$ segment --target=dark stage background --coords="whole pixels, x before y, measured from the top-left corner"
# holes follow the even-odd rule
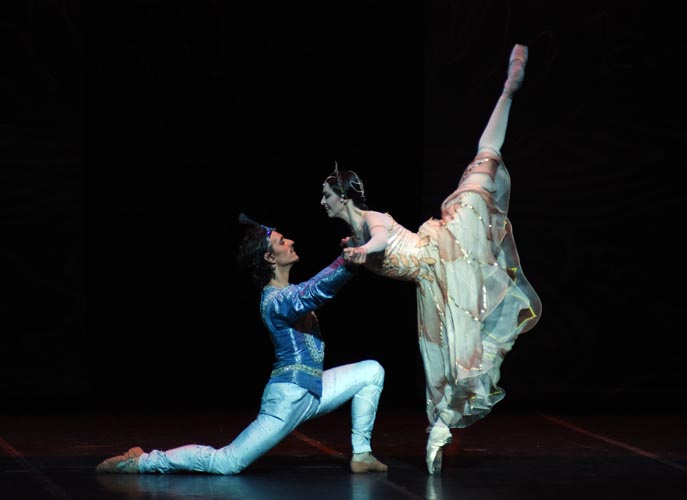
[[[55,0],[3,6],[1,84],[3,113],[0,182],[2,355],[0,393],[3,410],[120,408],[209,409],[255,408],[271,368],[272,348],[258,318],[258,295],[233,259],[242,228],[235,221],[240,210],[294,239],[301,260],[291,277],[303,280],[333,260],[346,229],[340,220],[330,221],[320,206],[321,184],[336,162],[362,175],[371,208],[388,212],[411,230],[438,213],[441,200],[455,188],[500,92],[511,48],[517,41],[531,48],[526,80],[513,105],[503,153],[513,181],[510,216],[526,274],[543,299],[543,317],[535,329],[520,337],[503,365],[502,384],[508,395],[498,410],[554,407],[572,410],[669,411],[684,409],[682,255],[685,123],[684,30],[677,15],[655,2],[463,2],[459,1],[391,2],[295,2],[289,7],[236,8],[233,2],[75,2]],[[414,286],[362,273],[318,313],[327,344],[327,367],[371,357],[380,360],[388,373],[381,407],[424,411],[424,377],[416,340]]]

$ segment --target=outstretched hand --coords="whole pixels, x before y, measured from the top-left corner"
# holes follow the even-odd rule
[[[349,263],[358,264],[364,264],[367,259],[367,253],[365,249],[361,247],[347,247],[349,248],[344,248],[343,253],[344,260]]]

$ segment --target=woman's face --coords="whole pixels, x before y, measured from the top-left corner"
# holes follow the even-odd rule
[[[326,210],[328,217],[333,218],[337,217],[341,218],[345,208],[345,205],[340,196],[335,193],[329,184],[326,181],[323,185],[321,204]]]

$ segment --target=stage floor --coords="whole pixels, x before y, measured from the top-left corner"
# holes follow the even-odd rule
[[[147,499],[336,500],[449,499],[466,500],[557,500],[634,499],[663,500],[684,498],[687,482],[687,419],[685,415],[562,414],[495,411],[484,420],[465,430],[454,430],[454,441],[445,448],[442,475],[428,476],[425,465],[426,420],[422,413],[380,411],[373,436],[373,453],[390,467],[388,473],[359,475],[350,474],[349,410],[345,407],[330,415],[308,422],[237,476],[216,476],[201,474],[149,475],[95,474],[94,467],[103,459],[138,445],[147,451],[197,443],[220,447],[227,443],[252,420],[254,413],[222,411],[204,412],[149,411],[144,413],[90,412],[42,414],[12,413],[0,414],[0,499],[5,500]]]

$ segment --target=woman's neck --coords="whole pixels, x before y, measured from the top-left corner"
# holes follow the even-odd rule
[[[352,208],[347,212],[348,216],[348,223],[352,234],[357,237],[362,236],[362,231],[364,219],[364,212],[362,209],[352,206]]]

